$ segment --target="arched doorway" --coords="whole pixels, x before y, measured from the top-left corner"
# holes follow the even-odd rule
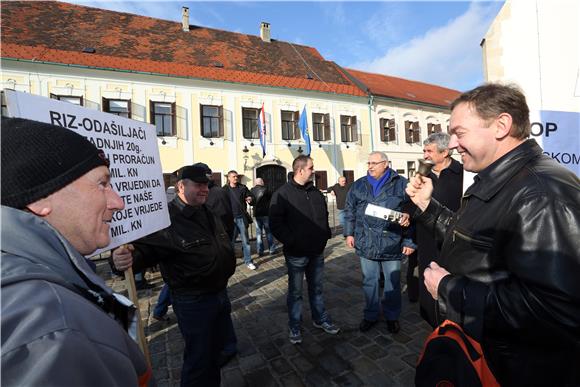
[[[269,192],[273,193],[281,186],[286,183],[286,169],[282,166],[274,164],[266,165],[256,168],[256,177],[262,178],[264,181],[264,183]]]

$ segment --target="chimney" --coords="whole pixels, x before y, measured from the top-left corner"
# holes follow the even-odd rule
[[[182,6],[182,29],[184,32],[188,32],[189,30],[189,8],[184,6],[183,8]]]
[[[261,22],[260,31],[260,35],[261,39],[265,42],[269,42],[271,41],[270,34],[270,24],[266,22]]]

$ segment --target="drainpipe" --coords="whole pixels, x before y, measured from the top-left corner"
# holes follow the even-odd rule
[[[369,93],[368,96],[369,121],[370,129],[370,144],[371,152],[375,151],[374,150],[374,142],[373,137],[374,139],[373,132],[372,108],[374,101],[374,97],[373,95]]]

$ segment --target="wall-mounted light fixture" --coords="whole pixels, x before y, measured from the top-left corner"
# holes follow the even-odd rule
[[[162,137],[162,142],[161,140],[162,145],[166,145],[167,143],[164,137]]]
[[[322,143],[319,143],[319,148],[322,148],[323,147]]]
[[[250,142],[250,146],[253,147],[254,145],[254,143],[252,142]]]
[[[346,148],[349,149],[350,148],[349,144],[346,144]]]
[[[288,147],[291,147],[291,143],[289,141],[287,144]]]
[[[245,145],[242,151],[245,153],[248,153],[249,151],[249,150],[246,145]]]
[[[297,150],[298,153],[302,154],[303,152],[303,150],[301,146],[299,146]]]
[[[209,145],[212,146],[214,145],[214,143],[212,139],[210,139]]]

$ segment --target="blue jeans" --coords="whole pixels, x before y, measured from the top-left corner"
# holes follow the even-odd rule
[[[400,260],[386,261],[373,261],[361,257],[360,259],[363,278],[363,290],[366,304],[364,311],[364,319],[371,321],[378,321],[380,311],[379,302],[380,298],[379,291],[379,283],[380,271],[382,270],[385,278],[384,287],[384,295],[382,303],[383,314],[386,320],[397,320],[401,312],[400,268],[401,264]]]
[[[168,308],[171,304],[171,300],[169,288],[167,284],[164,284],[163,288],[162,288],[158,297],[157,303],[154,309],[153,315],[158,317],[162,317],[166,315],[168,311]]]
[[[268,242],[268,246],[270,253],[274,252],[276,248],[274,245],[274,241],[273,236],[270,229],[268,216],[261,216],[255,218],[256,233],[256,241],[257,251],[260,256],[264,253],[264,246],[262,236],[262,232],[264,232],[266,236]]]
[[[252,262],[250,246],[248,232],[246,225],[245,226],[244,215],[238,216],[234,218],[234,232],[232,242],[234,245],[238,235],[239,234],[241,238],[243,254],[244,258],[244,262],[246,265]]]
[[[181,387],[200,386],[220,386],[220,377],[219,356],[224,344],[224,334],[227,330],[228,321],[231,311],[231,305],[225,289],[218,293],[199,295],[195,295],[178,292],[171,292],[174,311],[177,317],[178,325],[184,340],[185,346],[183,356],[183,363],[181,375]]]
[[[285,255],[285,259],[288,271],[288,288],[287,303],[289,319],[289,327],[294,330],[300,329],[302,312],[302,299],[303,279],[305,274],[308,287],[308,293],[312,319],[315,323],[332,322],[325,309],[323,297],[323,279],[324,259],[323,255],[298,257]]]
[[[342,230],[343,236],[347,236],[345,234],[346,229],[345,228],[345,221],[344,208],[343,210],[337,209],[338,219],[342,227]]]

